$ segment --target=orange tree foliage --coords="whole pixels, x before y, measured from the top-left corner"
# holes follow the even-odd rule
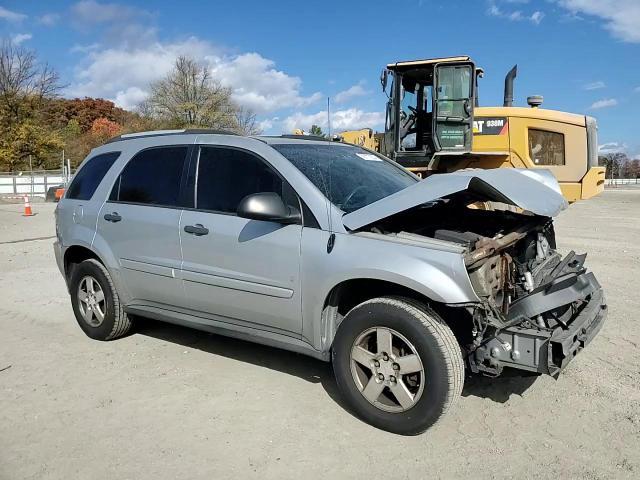
[[[70,159],[73,169],[87,156],[91,149],[100,145],[110,138],[122,133],[156,129],[161,127],[150,120],[137,114],[118,107],[111,101],[99,98],[86,98],[80,99],[70,99],[56,98],[47,103],[46,113],[49,125],[61,133],[64,141],[65,157]]]
[[[103,141],[116,136],[120,134],[122,130],[122,126],[119,124],[106,118],[102,117],[94,120],[91,126],[90,131],[91,135],[98,139]]]
[[[63,128],[72,120],[76,121],[79,127],[81,133],[89,132],[95,120],[103,118],[122,125],[135,121],[137,115],[118,107],[111,101],[99,98],[85,98],[81,99],[77,98],[73,99],[57,99],[51,100],[48,106],[48,114],[53,124]]]

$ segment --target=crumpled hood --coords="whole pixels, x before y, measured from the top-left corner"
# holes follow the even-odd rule
[[[355,230],[398,213],[437,199],[467,190],[480,194],[488,200],[514,205],[537,215],[552,217],[569,206],[561,192],[558,182],[550,171],[542,169],[523,169],[501,168],[488,170],[474,169],[458,171],[453,173],[433,175],[396,193],[343,216],[343,224],[351,230]]]

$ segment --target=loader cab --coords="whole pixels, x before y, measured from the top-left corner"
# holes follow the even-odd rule
[[[472,60],[466,56],[402,62],[387,65],[381,76],[382,87],[388,98],[386,115],[385,132],[381,147],[383,153],[407,168],[427,170],[434,157],[445,155],[457,155],[470,152],[472,147],[473,117],[473,109],[475,104],[476,70]]]

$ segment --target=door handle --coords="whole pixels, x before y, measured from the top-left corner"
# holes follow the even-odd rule
[[[195,225],[188,225],[184,227],[184,231],[191,234],[198,236],[206,235],[209,233],[209,229],[205,227],[201,224],[197,224]]]
[[[108,213],[104,215],[104,219],[107,221],[115,223],[121,221],[122,219],[122,217],[116,212],[112,212],[114,213]]]

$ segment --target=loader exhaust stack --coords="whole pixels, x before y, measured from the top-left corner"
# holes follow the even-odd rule
[[[517,65],[514,65],[510,71],[507,74],[505,78],[504,95],[504,100],[503,107],[512,107],[514,98],[514,81],[517,74]]]

